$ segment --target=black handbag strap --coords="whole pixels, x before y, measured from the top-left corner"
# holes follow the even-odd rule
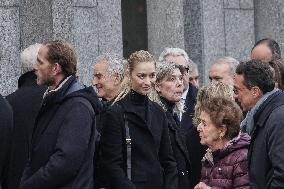
[[[127,176],[130,181],[131,179],[131,139],[130,135],[128,122],[127,117],[128,116],[124,113],[125,130],[125,134],[126,146],[127,150],[126,148],[126,160],[127,172]]]

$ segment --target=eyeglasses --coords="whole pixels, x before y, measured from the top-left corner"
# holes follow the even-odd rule
[[[179,68],[181,72],[183,75],[189,72],[189,66],[187,66],[179,65]]]
[[[189,71],[189,66],[184,66],[184,68],[188,74]]]

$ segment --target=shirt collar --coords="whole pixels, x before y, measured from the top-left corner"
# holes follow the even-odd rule
[[[180,97],[184,100],[185,100],[188,92],[188,87],[187,90],[183,92],[182,97]]]

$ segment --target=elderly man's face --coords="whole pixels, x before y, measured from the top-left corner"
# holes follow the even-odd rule
[[[268,46],[264,44],[259,44],[261,45],[257,45],[251,52],[251,59],[254,60],[260,60],[264,62],[269,62],[272,58],[272,53]]]
[[[210,67],[209,74],[209,78],[211,82],[222,82],[231,86],[233,86],[233,75],[230,71],[230,68],[228,64],[214,64]]]
[[[174,62],[175,63],[183,66],[186,67],[188,66],[188,63],[184,57],[185,56],[175,56],[169,55],[165,57],[165,61],[172,62]],[[184,91],[188,89],[189,83],[189,76],[188,72],[185,72],[183,75],[183,81],[184,87]]]
[[[199,75],[197,70],[194,71],[190,73],[189,74],[189,82],[194,86],[197,88],[199,87]]]
[[[101,98],[103,98],[109,101],[115,98],[118,92],[120,85],[119,87],[117,79],[118,80],[117,76],[109,74],[108,71],[108,64],[104,61],[98,61],[94,66],[93,86],[94,85],[96,87],[98,95]]]

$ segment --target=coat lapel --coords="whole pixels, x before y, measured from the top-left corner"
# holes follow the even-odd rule
[[[154,127],[153,129],[154,125],[152,123],[152,119],[154,116],[150,114],[154,112],[153,110],[153,106],[151,102],[149,101],[148,105],[147,114],[147,122],[146,124],[150,131],[153,137],[154,135]]]
[[[167,115],[170,119],[169,127],[171,127],[168,129],[172,130],[173,133],[174,131],[175,138],[178,145],[178,146],[181,150],[185,156],[188,162],[189,162],[189,158],[186,146],[184,142],[183,143],[183,138],[181,138],[182,136],[180,132],[180,127],[179,129],[176,123],[175,125],[175,121],[172,117],[169,112],[166,113],[169,115]]]

